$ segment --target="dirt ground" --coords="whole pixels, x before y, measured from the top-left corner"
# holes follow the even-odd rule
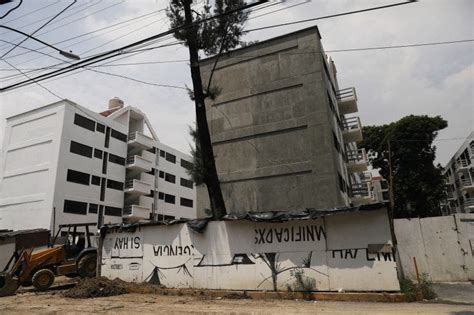
[[[0,298],[0,314],[76,314],[91,313],[114,314],[233,314],[333,314],[355,315],[378,314],[423,314],[436,315],[440,314],[459,315],[474,315],[474,305],[457,305],[422,303],[372,303],[350,302],[313,302],[297,300],[267,300],[235,299],[181,296],[168,296],[152,294],[129,294],[107,297],[84,299],[75,299],[62,297],[63,291],[50,291],[45,293],[29,292],[19,293],[15,296]]]

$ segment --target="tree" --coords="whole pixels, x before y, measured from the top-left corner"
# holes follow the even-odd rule
[[[410,115],[390,124],[378,126],[368,126],[363,128],[364,141],[361,146],[374,153],[370,161],[373,167],[380,169],[380,173],[385,179],[390,179],[389,153],[390,146],[393,188],[391,187],[394,199],[394,217],[399,218],[405,218],[415,216],[423,217],[441,215],[440,202],[445,198],[444,181],[442,174],[442,168],[439,164],[435,167],[436,147],[432,143],[439,131],[447,127],[447,122],[439,116],[434,117]]]
[[[197,136],[196,147],[199,147],[202,163],[199,167],[202,172],[202,179],[207,188],[212,212],[215,218],[220,219],[226,214],[226,210],[217,174],[213,150],[207,121],[205,99],[210,96],[212,73],[207,87],[204,91],[199,66],[199,49],[208,54],[221,53],[238,45],[243,34],[243,24],[247,19],[248,13],[240,9],[255,5],[246,5],[243,0],[215,0],[213,14],[218,17],[211,20],[211,6],[206,5],[203,11],[199,13],[191,9],[192,0],[171,0],[167,11],[167,15],[171,23],[171,27],[178,29],[173,35],[188,47],[190,56],[190,65],[193,88],[191,95],[195,103],[196,117],[196,128]]]

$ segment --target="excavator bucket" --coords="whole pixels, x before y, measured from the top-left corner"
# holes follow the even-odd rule
[[[16,292],[20,285],[18,279],[11,277],[11,275],[7,273],[0,273],[0,297],[12,295]]]

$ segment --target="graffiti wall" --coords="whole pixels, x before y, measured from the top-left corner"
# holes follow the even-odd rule
[[[340,289],[358,291],[394,291],[399,290],[394,256],[392,252],[389,224],[385,209],[369,211],[353,212],[328,216],[314,220],[299,220],[276,223],[251,222],[246,220],[210,222],[203,233],[196,233],[185,224],[137,226],[135,230],[122,231],[117,228],[110,230],[104,240],[102,267],[102,275],[111,278],[119,278],[128,281],[162,284],[169,287],[248,290],[285,290],[298,288],[298,277],[314,290],[335,291]]]

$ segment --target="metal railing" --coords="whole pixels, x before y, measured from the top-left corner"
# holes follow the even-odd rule
[[[339,101],[343,101],[347,99],[352,99],[353,97],[356,101],[357,99],[357,97],[356,92],[354,87],[349,87],[351,88],[347,88],[339,90],[336,93],[336,99]]]
[[[134,179],[130,179],[132,180],[127,180],[125,183],[125,189],[128,189],[133,188],[134,184]]]
[[[464,201],[464,206],[467,207],[474,207],[474,198],[466,198]]]
[[[132,214],[132,206],[127,206],[123,208],[123,216],[130,215]]]
[[[354,163],[358,163],[362,162],[363,163],[367,162],[367,157],[365,149],[361,149],[357,150],[350,150],[346,152],[347,158],[348,161]]]
[[[469,186],[473,186],[473,181],[469,178],[465,178],[461,179],[462,186],[464,187]]]
[[[127,165],[134,164],[135,162],[135,157],[136,159],[135,155],[131,156],[128,156],[126,162]]]
[[[134,133],[130,133],[128,136],[128,140],[131,141],[135,140],[137,137],[137,133],[139,132],[132,132]]]
[[[469,167],[470,163],[471,165],[471,160],[461,159],[457,161],[457,165],[458,169],[463,168]]]
[[[345,131],[348,131],[357,129],[361,129],[360,117],[351,117],[349,118],[345,118],[343,121],[343,126]]]
[[[447,199],[454,199],[454,193],[451,191],[447,191]]]
[[[351,187],[352,196],[355,197],[371,197],[371,191],[370,191],[368,183],[359,183],[357,184],[352,184]]]

